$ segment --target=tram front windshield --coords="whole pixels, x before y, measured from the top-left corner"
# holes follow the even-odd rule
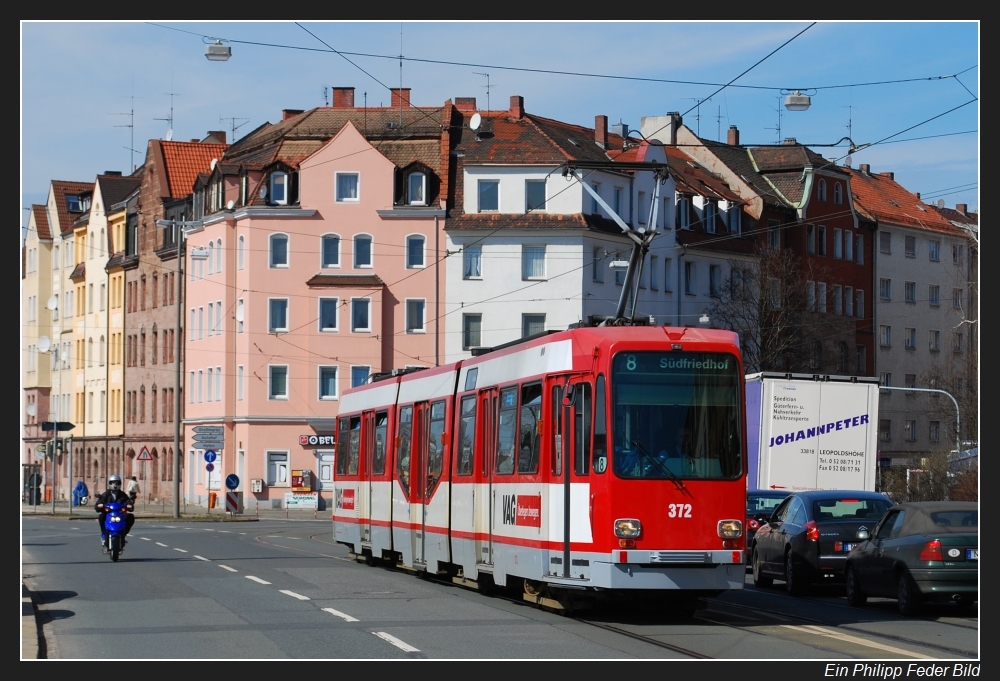
[[[735,356],[722,353],[658,352],[619,352],[613,359],[611,380],[613,407],[614,473],[623,479],[736,479],[742,474],[740,407],[741,399],[739,365]]]

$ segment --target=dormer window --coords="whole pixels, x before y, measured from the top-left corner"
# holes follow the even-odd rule
[[[421,172],[411,172],[407,178],[407,204],[419,206],[427,205],[427,177],[425,173]]]
[[[240,205],[247,205],[247,199],[249,192],[249,177],[245,174],[240,177]]]
[[[80,210],[85,212],[90,210],[91,202],[91,198],[89,195],[85,195],[80,198]]]
[[[842,186],[839,182],[834,185],[834,204],[842,204],[843,201]]]
[[[819,201],[827,201],[827,191],[826,184],[824,179],[819,179],[817,189],[817,197]]]
[[[287,173],[283,172],[272,172],[269,179],[269,188],[268,192],[271,204],[286,205],[288,201],[287,182]]]
[[[67,208],[68,212],[78,212],[82,210],[81,206],[80,197],[75,195],[66,195]]]

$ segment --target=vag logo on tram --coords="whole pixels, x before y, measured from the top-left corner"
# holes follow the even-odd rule
[[[348,489],[342,488],[335,490],[335,504],[336,508],[346,510],[355,510],[355,489]]]
[[[502,524],[535,527],[541,527],[541,495],[515,495],[511,494],[502,496]]]

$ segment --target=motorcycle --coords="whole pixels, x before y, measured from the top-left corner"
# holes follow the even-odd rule
[[[104,524],[105,541],[102,549],[104,553],[110,555],[112,561],[117,562],[123,550],[125,542],[124,536],[127,524],[127,504],[119,502],[108,502],[103,506],[106,513]]]

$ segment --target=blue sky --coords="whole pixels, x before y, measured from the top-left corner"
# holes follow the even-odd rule
[[[589,126],[597,113],[638,128],[642,116],[685,111],[685,124],[711,139],[736,124],[743,143],[776,143],[780,89],[816,88],[808,112],[782,112],[781,135],[814,145],[835,143],[850,132],[855,144],[873,143],[972,100],[979,92],[979,24],[974,22],[818,23],[734,83],[772,89],[727,88],[697,109],[687,111],[719,88],[712,86],[520,72],[500,66],[725,84],[807,26],[808,22],[547,23],[371,22],[302,24],[335,50],[394,56],[406,57],[481,64],[487,67],[445,65],[403,61],[402,85],[411,88],[414,106],[437,106],[458,96],[473,96],[486,109],[486,71],[489,75],[491,109],[506,109],[511,95],[522,95],[530,113]],[[255,42],[327,50],[321,42],[294,23],[162,23],[170,28],[131,22],[21,22],[21,117],[22,207],[44,202],[50,179],[90,181],[103,170],[131,170],[130,133],[134,133],[135,162],[141,165],[148,138],[165,138],[173,91],[174,140],[203,137],[208,130],[230,129],[235,116],[238,138],[266,121],[279,121],[282,109],[322,106],[324,86],[354,86],[358,105],[366,92],[369,106],[389,103],[388,89],[401,83],[398,60],[336,54],[249,44]],[[906,188],[950,206],[963,202],[978,210],[979,105],[976,101],[893,139],[932,138],[877,145],[853,154],[853,164],[870,163],[873,171],[892,171]],[[201,34],[230,39],[233,55],[228,62],[208,62]],[[965,71],[957,78],[863,86],[868,82],[946,76]],[[847,147],[813,149],[829,158],[840,158]]]

